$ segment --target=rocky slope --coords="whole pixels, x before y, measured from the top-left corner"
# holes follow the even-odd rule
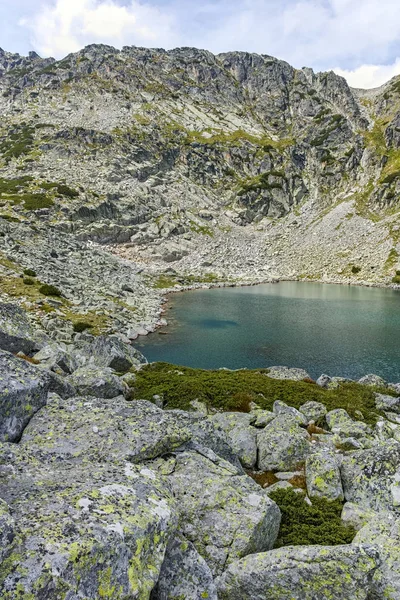
[[[158,319],[159,289],[176,285],[220,281],[259,281],[279,277],[390,284],[399,265],[400,119],[400,79],[395,79],[376,91],[351,90],[345,80],[331,72],[316,74],[309,68],[299,70],[269,56],[235,52],[219,55],[190,48],[169,51],[93,45],[60,61],[42,59],[32,52],[28,58],[0,51],[0,196],[1,259],[4,281],[2,291],[7,295],[13,278],[28,267],[36,271],[40,281],[57,286],[70,305],[56,306],[57,315],[47,313],[47,320],[70,320],[70,314],[103,314],[98,326],[133,333]],[[15,295],[26,298],[25,306],[46,323],[37,293],[23,286]],[[172,266],[178,276],[158,278]]]
[[[5,600],[203,600],[283,600],[398,599],[400,595],[400,384],[389,384],[372,374],[353,384],[323,375],[315,384],[303,370],[275,367],[259,372],[244,371],[291,401],[271,400],[257,390],[256,401],[243,405],[245,394],[227,395],[241,404],[242,411],[223,412],[216,398],[220,377],[226,399],[230,378],[240,378],[240,372],[216,371],[204,403],[196,399],[195,384],[172,387],[177,398],[186,397],[189,410],[168,407],[168,390],[141,400],[140,383],[150,378],[160,391],[163,368],[170,379],[186,377],[173,366],[162,366],[157,379],[157,366],[145,365],[143,357],[117,337],[80,334],[72,345],[58,344],[33,329],[23,311],[13,305],[0,305],[0,597]],[[364,413],[347,404],[355,419],[343,408],[330,408],[349,401],[349,391]],[[304,513],[307,523],[299,523],[296,510]],[[271,410],[262,407],[269,401]]]

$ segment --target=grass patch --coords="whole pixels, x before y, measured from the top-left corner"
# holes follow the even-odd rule
[[[29,211],[33,210],[37,210],[45,208],[49,208],[53,206],[54,202],[52,198],[43,193],[26,193],[21,196],[21,198],[23,201],[25,209]]]
[[[391,395],[389,390],[364,386],[356,383],[344,383],[336,389],[326,390],[312,383],[278,380],[267,377],[268,369],[231,371],[225,370],[206,370],[177,366],[167,363],[160,362],[147,365],[138,372],[133,393],[135,398],[151,400],[155,394],[163,396],[166,408],[171,409],[177,408],[185,410],[192,410],[190,402],[197,398],[208,406],[224,411],[237,411],[248,412],[252,401],[256,402],[262,409],[272,410],[275,401],[279,400],[297,408],[307,401],[312,400],[321,402],[330,410],[343,407],[354,419],[358,410],[363,416],[366,423],[373,424],[381,413],[376,410],[374,392],[378,391]]]
[[[304,495],[289,489],[282,489],[271,492],[270,496],[278,505],[281,511],[282,517],[279,534],[275,544],[275,548],[294,545],[333,545],[350,544],[357,533],[353,527],[345,525],[341,520],[342,503],[338,501],[330,502],[321,498],[314,498],[310,507],[304,500]]]

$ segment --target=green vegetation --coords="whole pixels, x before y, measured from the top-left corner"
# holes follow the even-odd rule
[[[392,282],[398,284],[400,284],[400,270],[397,270],[395,275],[392,279]]]
[[[52,285],[48,284],[44,284],[40,286],[39,291],[42,294],[46,296],[50,296],[61,297],[62,295],[61,291],[56,287]]]
[[[304,495],[291,489],[271,491],[270,497],[278,504],[282,514],[281,524],[278,538],[275,545],[276,548],[292,545],[338,545],[351,543],[356,533],[353,527],[345,525],[341,520],[342,503],[338,501],[331,502],[321,498],[313,498],[311,507],[304,501]]]
[[[73,328],[74,332],[80,333],[88,329],[90,329],[94,326],[92,324],[86,321],[78,321],[73,324]]]
[[[33,149],[34,141],[34,127],[29,126],[22,122],[21,125],[15,127],[8,132],[7,136],[0,140],[0,151],[7,163],[14,158],[18,158],[23,155],[27,154]]]
[[[25,269],[24,268],[23,274],[29,277],[36,277],[36,275],[37,275],[35,271],[29,268]]]
[[[35,285],[35,281],[33,279],[25,277],[24,279],[23,277],[23,283],[26,285]]]
[[[32,210],[36,210],[45,208],[49,208],[54,205],[53,199],[45,194],[40,192],[38,193],[27,193],[22,196],[22,199],[24,203],[24,208],[29,211]]]
[[[178,366],[166,363],[153,363],[146,366],[138,372],[134,390],[134,397],[151,400],[156,393],[163,397],[167,408],[191,409],[190,402],[195,399],[204,402],[207,406],[226,411],[238,411],[247,412],[252,401],[264,409],[271,410],[275,401],[279,400],[297,408],[307,401],[312,400],[324,403],[328,410],[343,408],[353,417],[358,418],[361,412],[366,423],[375,423],[380,413],[376,410],[374,392],[379,391],[387,394],[392,392],[354,383],[344,383],[336,389],[326,390],[311,382],[279,380],[267,377],[268,369],[231,371],[225,370],[204,370]]]
[[[361,267],[357,266],[358,265],[353,265],[351,269],[351,271],[353,274],[357,274],[361,271]]]
[[[286,179],[284,172],[278,171],[268,171],[260,174],[254,177],[243,180],[240,184],[240,188],[237,195],[241,196],[249,192],[254,191],[277,189],[282,189],[282,182],[270,182],[268,178],[273,177],[278,178],[282,180]]]
[[[258,136],[249,133],[241,129],[229,133],[222,130],[217,131],[209,129],[202,131],[190,131],[186,132],[186,143],[190,143],[197,142],[209,145],[213,145],[219,143],[227,145],[234,145],[239,146],[246,141],[252,144],[262,147],[266,152],[272,149],[282,151],[294,144],[294,140],[291,138],[283,138],[279,140],[274,140],[264,135]]]
[[[73,198],[74,198],[79,196],[79,192],[69,187],[65,184],[56,184],[56,189],[59,194],[66,197]]]

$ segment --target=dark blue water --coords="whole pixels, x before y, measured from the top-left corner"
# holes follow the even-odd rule
[[[251,287],[198,290],[171,295],[166,317],[171,325],[163,329],[168,335],[153,334],[141,339],[137,345],[150,361],[165,361],[188,366],[204,368],[257,368],[275,365],[284,365],[305,368],[314,378],[323,373],[358,378],[368,373],[376,373],[391,381],[400,381],[400,292],[384,289],[290,282],[267,284]]]

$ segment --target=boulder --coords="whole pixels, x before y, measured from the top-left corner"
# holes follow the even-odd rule
[[[396,600],[400,599],[400,520],[399,515],[387,513],[374,516],[357,534],[352,544],[375,544],[379,549],[380,565],[374,577],[373,598]]]
[[[27,317],[25,312],[17,305],[12,304],[0,303],[0,347],[1,349],[15,354],[21,352],[28,355],[32,352],[36,345],[35,338],[35,332]]]
[[[345,409],[334,409],[326,414],[325,418],[329,428],[333,433],[337,434],[341,437],[363,438],[369,435],[372,435],[372,429],[362,421],[354,421],[347,412]]]
[[[44,346],[40,351],[35,354],[33,358],[41,364],[39,365],[49,369],[55,369],[55,367],[61,368],[63,372],[69,374],[73,372],[78,366],[72,355],[72,353],[55,343],[51,343]]]
[[[267,410],[260,409],[256,409],[252,411],[251,411],[254,416],[255,414],[256,419],[253,425],[257,428],[262,428],[269,424],[274,418],[275,420],[276,415],[275,413]]]
[[[391,511],[400,505],[400,444],[392,439],[384,443],[380,443],[369,449],[355,451],[344,455],[340,468],[345,499],[365,507],[378,511],[387,510]]]
[[[0,351],[0,441],[15,441],[19,439],[24,429],[34,414],[46,404],[49,387],[49,379],[45,373],[25,360],[18,358],[7,352]]]
[[[226,433],[230,445],[233,451],[239,458],[243,467],[252,468],[255,466],[257,459],[257,433],[254,427],[250,424],[255,421],[255,416],[251,414],[232,412],[234,413],[218,413],[212,416],[211,420],[221,428]]]
[[[9,551],[9,548],[14,538],[15,533],[15,523],[13,518],[10,513],[9,507],[4,501],[0,499],[0,562],[6,557]]]
[[[246,475],[239,475],[229,462],[217,464],[194,452],[179,453],[173,458],[157,461],[157,468],[166,474],[180,510],[182,532],[188,540],[192,542],[201,556],[205,559],[214,574],[220,574],[225,566],[234,560],[251,553],[267,550],[273,547],[279,530],[280,520],[280,510],[268,496],[265,491]]]
[[[15,521],[14,534],[7,559],[3,562],[0,577],[0,597],[4,600],[13,600],[17,598],[41,598],[49,600],[88,598],[111,598],[118,600],[125,598],[148,598],[158,579],[168,541],[174,535],[178,522],[175,501],[154,472],[132,465],[127,470],[123,465],[99,464],[91,469],[86,465],[72,469],[66,464],[56,464],[53,471],[48,465],[20,464],[22,472],[9,480],[6,487],[0,485],[2,495],[6,494]]]
[[[323,374],[316,380],[316,384],[321,387],[324,388],[328,388],[328,385],[331,381],[331,377],[325,374]]]
[[[400,397],[395,397],[388,395],[377,393],[375,395],[376,407],[378,410],[385,411],[389,411],[396,414],[400,414]]]
[[[308,495],[311,499],[314,497],[320,497],[332,501],[339,499],[341,501],[344,497],[339,466],[340,463],[338,455],[331,451],[323,449],[321,450],[316,449],[307,456],[305,469],[307,490]]]
[[[297,381],[301,381],[305,379],[311,379],[309,374],[305,370],[297,368],[291,368],[284,366],[273,366],[268,368],[267,376],[276,379]]]
[[[120,373],[128,371],[133,366],[138,366],[147,362],[144,356],[139,351],[129,344],[126,344],[117,337],[113,336],[98,336],[94,341],[85,351],[89,353],[95,365],[101,367],[109,367]]]
[[[376,517],[377,512],[359,505],[352,502],[345,502],[342,509],[341,518],[344,524],[351,526],[357,531],[364,527],[368,522]]]
[[[273,421],[260,431],[257,438],[258,452],[258,469],[262,471],[277,470],[286,471],[291,470],[296,468],[298,464],[304,461],[308,453],[310,446],[310,437],[306,430],[300,427],[297,419],[291,415],[285,414],[279,414]]]
[[[98,367],[89,365],[78,369],[71,375],[67,379],[68,383],[76,389],[79,395],[87,395],[99,398],[111,399],[125,393],[126,389],[124,384],[115,374],[112,369],[105,367]]]
[[[379,566],[379,557],[377,549],[370,545],[345,545],[343,546],[298,546],[276,549],[266,553],[253,554],[231,564],[217,581],[218,596],[220,600],[292,600],[344,600],[368,600],[373,578]]]
[[[308,421],[306,417],[300,412],[295,408],[288,405],[281,401],[278,400],[273,403],[273,412],[277,415],[281,414],[285,414],[290,416],[297,420],[300,425],[307,425]]]
[[[368,386],[374,386],[385,387],[387,386],[387,382],[381,377],[375,374],[368,374],[359,379],[357,383]]]
[[[173,451],[191,438],[191,433],[181,423],[179,418],[172,413],[162,411],[149,402],[140,400],[129,402],[122,397],[115,398],[112,403],[104,399],[86,398],[74,398],[66,402],[55,395],[50,395],[48,404],[44,410],[37,414],[26,429],[20,443],[21,448],[49,461],[59,463],[66,460],[80,463],[82,460],[95,462],[114,461],[129,461],[135,463],[155,458],[160,455]]]
[[[300,407],[300,411],[306,418],[309,424],[311,421],[316,422],[320,422],[324,418],[327,413],[327,410],[324,404],[316,401],[308,401]]]
[[[217,593],[213,576],[210,569],[205,561],[199,554],[194,545],[181,535],[177,534],[169,543],[166,550],[166,554],[161,569],[158,581],[151,595],[151,600],[202,600],[206,598],[208,600],[217,600]]]

